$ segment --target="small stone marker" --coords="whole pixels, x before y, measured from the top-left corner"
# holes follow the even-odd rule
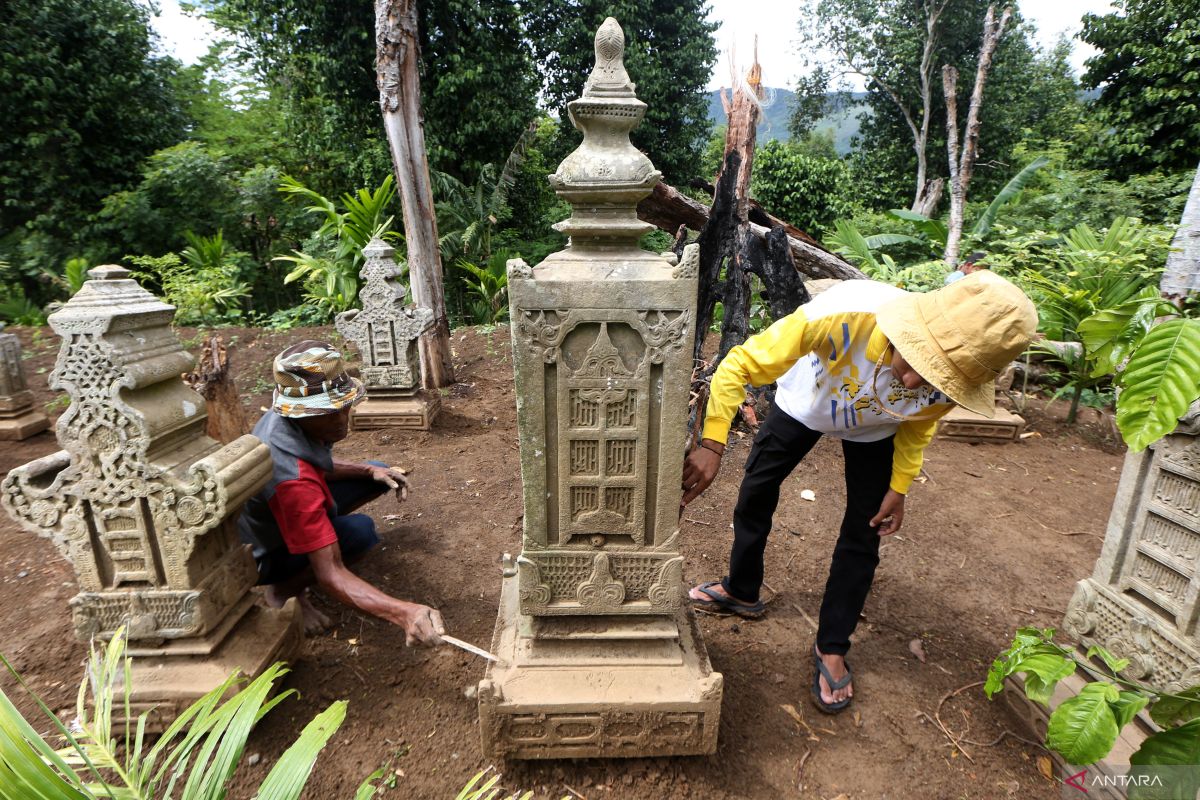
[[[49,387],[66,392],[72,401],[56,425],[62,450],[12,470],[0,484],[0,504],[25,529],[51,539],[73,565],[81,591],[70,602],[76,638],[84,642],[109,639],[123,625],[133,661],[132,696],[135,714],[153,707],[169,718],[221,683],[237,668],[252,678],[276,660],[288,660],[301,643],[302,633],[294,604],[277,611],[256,606],[250,588],[258,581],[255,563],[236,533],[236,520],[243,503],[265,485],[272,471],[269,449],[250,434],[223,446],[205,435],[206,401],[180,379],[195,364],[170,327],[176,309],[143,290],[121,266],[102,266],[89,271],[91,278],[48,322],[63,341]]]
[[[20,340],[14,333],[0,333],[0,440],[22,440],[47,429],[50,425],[47,415],[35,407],[33,393],[28,389],[23,372]],[[0,322],[0,332],[5,327]]]
[[[975,443],[1005,443],[1018,440],[1025,427],[1025,419],[997,405],[994,418],[989,418],[960,407],[954,408],[941,419],[938,425],[938,434],[944,438]]]
[[[363,250],[366,262],[359,274],[364,283],[357,296],[363,308],[339,313],[335,322],[336,330],[358,347],[363,364],[361,375],[367,388],[367,400],[354,409],[351,423],[352,429],[363,430],[394,427],[428,431],[440,406],[440,395],[422,389],[418,351],[418,338],[433,325],[433,310],[405,305],[407,290],[399,281],[401,271],[395,260],[395,250],[381,239],[375,237]]]

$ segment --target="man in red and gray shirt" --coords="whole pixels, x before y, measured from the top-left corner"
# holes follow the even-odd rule
[[[273,476],[263,490],[248,502],[238,523],[242,540],[252,545],[268,604],[279,608],[293,596],[299,599],[307,632],[314,633],[327,626],[330,620],[313,607],[307,596],[307,588],[314,584],[333,599],[403,627],[407,644],[438,644],[445,631],[439,612],[429,607],[393,598],[346,569],[379,541],[372,517],[352,512],[392,489],[402,501],[408,496],[405,476],[379,462],[351,463],[333,459],[332,445],[348,436],[350,409],[366,396],[361,382],[347,375],[339,352],[326,343],[308,340],[284,350],[274,361],[276,388],[271,409],[256,425],[252,433],[269,446],[274,466]]]

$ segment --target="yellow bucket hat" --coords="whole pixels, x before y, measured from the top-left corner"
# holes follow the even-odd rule
[[[987,270],[973,273],[945,287],[926,293],[909,293],[882,306],[876,313],[877,325],[903,358],[928,382],[962,407],[990,418],[995,416],[994,380],[1005,367],[1024,351],[1036,333],[1038,318],[1035,306],[1016,285]]]

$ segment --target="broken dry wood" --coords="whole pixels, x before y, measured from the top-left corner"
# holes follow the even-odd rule
[[[796,603],[792,603],[792,607],[799,613],[810,626],[815,633],[818,630],[818,626],[814,619],[809,615]]]
[[[797,270],[810,278],[830,278],[846,280],[869,279],[866,275],[840,257],[826,250],[807,235],[773,217],[769,217],[770,224],[757,222],[754,213],[749,214],[749,231],[762,240],[773,227],[783,227],[787,237],[787,243]],[[639,202],[637,209],[639,218],[675,236],[681,225],[699,233],[707,223],[711,213],[710,207],[680,192],[669,184],[659,183],[648,197]]]
[[[204,340],[194,371],[183,376],[185,382],[205,399],[207,407],[206,434],[224,444],[231,442],[248,432],[246,414],[231,374],[227,350],[220,334],[211,333]]]

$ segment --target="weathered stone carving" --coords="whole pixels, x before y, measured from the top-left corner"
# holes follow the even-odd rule
[[[238,538],[234,522],[242,504],[265,484],[271,470],[268,448],[249,434],[223,447],[205,435],[205,401],[180,378],[194,363],[169,327],[175,310],[141,288],[122,267],[106,266],[90,270],[91,279],[48,322],[63,340],[49,386],[67,392],[72,402],[57,424],[57,435],[63,450],[12,470],[0,485],[0,503],[24,528],[51,539],[74,566],[81,591],[70,601],[77,638],[108,638],[125,625],[138,671],[154,675],[147,681],[135,681],[135,694],[148,702],[200,696],[238,666],[250,674],[289,652],[299,636],[292,614],[254,608],[249,590],[258,577],[254,562]],[[208,656],[224,669],[210,686],[192,666],[190,656]]]
[[[401,271],[395,260],[395,249],[376,237],[364,249],[365,263],[359,274],[363,281],[358,297],[362,308],[339,313],[334,323],[338,332],[357,346],[362,359],[361,375],[367,388],[368,401],[356,408],[352,420],[352,428],[359,429],[398,427],[428,430],[440,404],[439,395],[422,391],[419,367],[418,338],[433,325],[433,312],[429,309],[406,305],[407,290],[399,280]]]
[[[555,227],[570,236],[568,246],[532,269],[518,259],[507,263],[525,509],[522,553],[505,581],[493,649],[503,660],[490,666],[479,692],[484,748],[492,757],[634,756],[714,752],[723,678],[712,670],[683,593],[678,518],[697,286],[698,248],[688,247],[681,262],[641,250],[636,243],[652,227],[637,220],[635,206],[661,178],[648,158],[630,144],[627,135],[645,114],[623,65],[623,33],[610,17],[596,35],[596,64],[582,96],[567,107],[584,140],[549,179],[559,195],[573,205],[573,216]],[[599,685],[597,673],[612,679]]]
[[[50,423],[46,414],[34,407],[34,396],[27,386],[22,368],[21,347],[18,337],[13,333],[0,333],[0,440],[21,440],[47,429]],[[0,332],[4,329],[4,323],[0,323]]]
[[[1178,430],[1142,452],[1127,455],[1101,555],[1092,576],[1078,584],[1063,623],[1064,631],[1085,645],[1100,644],[1132,662],[1124,674],[1173,691],[1200,684],[1200,435],[1180,432],[1195,424],[1192,411]]]

